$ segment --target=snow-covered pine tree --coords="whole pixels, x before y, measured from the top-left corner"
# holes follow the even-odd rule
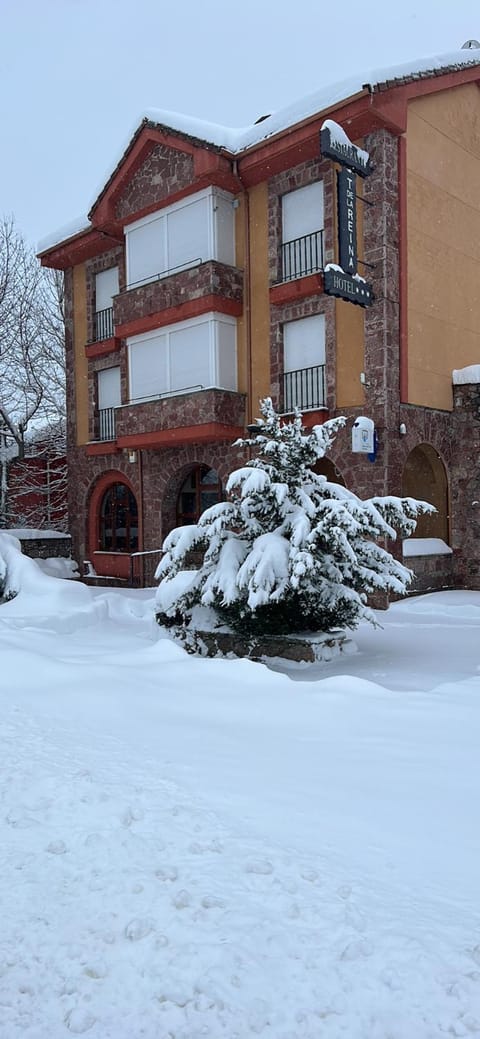
[[[255,456],[229,476],[226,489],[229,499],[206,510],[195,525],[175,528],[162,545],[165,553],[158,568],[157,619],[161,622],[176,619],[188,624],[195,606],[212,607],[221,623],[247,635],[292,633],[306,630],[326,632],[336,628],[355,628],[363,617],[373,622],[373,615],[367,606],[367,595],[380,590],[404,595],[413,575],[379,543],[398,534],[409,537],[415,529],[417,514],[433,510],[431,505],[410,498],[376,497],[361,501],[355,494],[315,473],[315,464],[329,449],[344,418],[333,419],[307,433],[299,411],[291,422],[281,421],[269,398],[261,402],[262,420],[257,420],[258,432],[254,438],[241,440],[236,444],[255,448]],[[188,556],[193,550],[204,553],[200,569],[188,571]]]

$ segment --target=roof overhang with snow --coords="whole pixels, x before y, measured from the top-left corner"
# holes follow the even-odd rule
[[[431,57],[388,69],[380,69],[325,87],[244,129],[231,129],[173,112],[151,109],[144,112],[110,172],[95,195],[82,231],[66,237],[64,229],[40,243],[39,255],[43,265],[65,268],[84,260],[104,249],[104,235],[112,236],[112,242],[122,240],[122,222],[115,218],[115,203],[123,188],[155,145],[159,143],[194,156],[195,191],[211,183],[237,193],[288,168],[318,156],[318,133],[324,118],[333,117],[347,132],[351,140],[358,140],[377,129],[384,128],[397,136],[406,132],[408,102],[413,98],[472,82],[480,83],[480,51],[463,50],[438,57]]]

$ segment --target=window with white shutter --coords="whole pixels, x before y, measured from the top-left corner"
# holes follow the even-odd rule
[[[282,196],[282,280],[286,281],[305,276],[323,269],[324,262],[323,255],[324,201],[323,182],[318,181]]]

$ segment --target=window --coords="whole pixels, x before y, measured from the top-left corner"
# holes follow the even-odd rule
[[[288,281],[323,269],[323,237],[324,215],[323,182],[319,181],[282,196],[282,281]]]
[[[186,525],[196,523],[203,512],[208,508],[222,500],[222,491],[220,479],[216,471],[205,466],[197,466],[189,475],[181,487],[177,503],[177,525]]]
[[[289,413],[297,406],[302,410],[314,409],[325,406],[325,315],[314,316],[287,323],[283,327],[284,349],[283,400],[283,411]]]
[[[234,223],[233,197],[217,189],[208,188],[125,227],[127,266],[127,282],[130,287],[151,281],[212,259],[231,265],[235,262]]]
[[[101,502],[100,515],[100,547],[102,551],[121,552],[130,552],[138,550],[138,512],[135,497],[127,486],[121,483],[115,483],[105,493]]]
[[[130,400],[134,401],[184,391],[212,387],[235,390],[237,384],[236,367],[236,321],[227,316],[211,313],[196,318],[128,339]]]
[[[97,375],[98,397],[99,439],[103,441],[115,439],[115,408],[121,404],[121,381],[120,366],[110,368],[99,371]]]
[[[94,329],[94,341],[100,341],[113,337],[113,297],[119,293],[119,274],[118,267],[114,267],[97,273],[95,280],[95,306]]]

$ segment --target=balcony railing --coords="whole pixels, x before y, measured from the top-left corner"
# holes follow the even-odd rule
[[[116,434],[115,407],[110,407],[112,408],[100,409],[98,413],[99,419],[99,441],[111,441],[115,440]]]
[[[94,336],[93,342],[99,342],[113,337],[114,332],[113,313],[113,307],[110,307],[96,312],[94,316],[94,326],[93,330]]]
[[[301,411],[305,410],[325,407],[326,400],[325,395],[325,364],[283,373],[283,411],[290,414],[297,406]]]
[[[323,270],[324,265],[323,230],[318,230],[282,244],[282,282],[289,281]]]

